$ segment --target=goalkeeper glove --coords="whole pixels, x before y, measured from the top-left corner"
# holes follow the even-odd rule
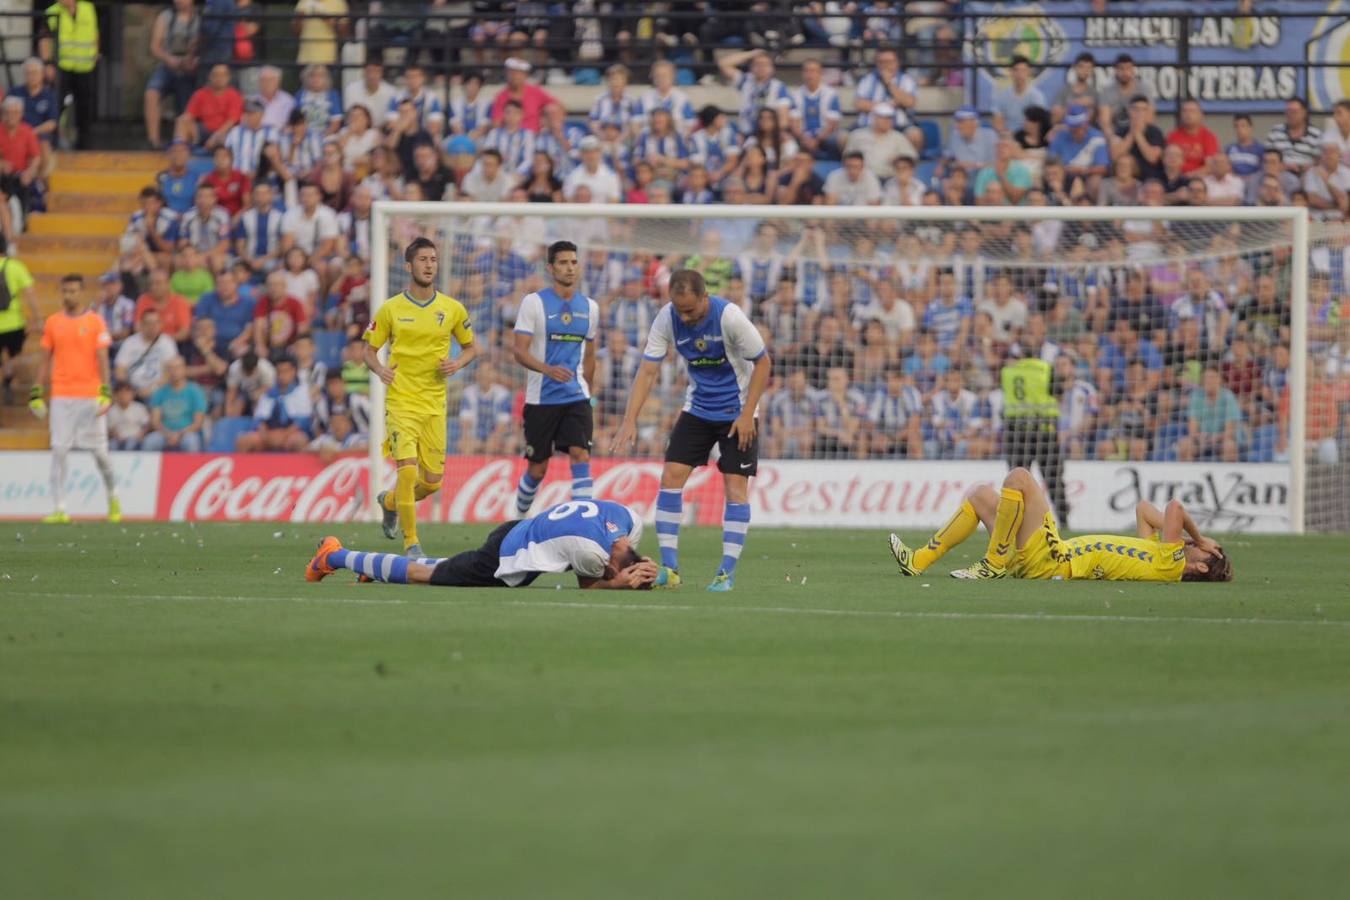
[[[30,390],[28,407],[35,417],[42,419],[46,418],[47,407],[43,397],[43,388],[39,385],[34,385]]]
[[[107,384],[101,384],[99,390],[97,400],[97,404],[100,416],[109,409],[113,402],[111,386]]]

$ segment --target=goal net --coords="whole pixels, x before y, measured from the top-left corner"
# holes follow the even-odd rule
[[[1135,500],[1183,499],[1215,531],[1350,530],[1346,412],[1350,397],[1350,237],[1347,226],[1310,222],[1300,208],[840,207],[618,206],[384,202],[376,205],[372,226],[372,294],[378,301],[408,286],[401,251],[417,235],[432,238],[441,250],[440,287],[468,307],[481,360],[449,383],[447,486],[421,513],[435,522],[508,518],[524,445],[520,424],[524,372],[510,354],[515,314],[522,296],[550,285],[543,254],[552,241],[568,240],[580,247],[582,291],[599,304],[594,455],[597,494],[652,509],[667,434],[684,401],[685,370],[672,354],[641,417],[637,449],[618,459],[608,453],[654,316],[664,301],[671,271],[697,268],[713,293],[739,305],[759,328],[771,352],[773,379],[759,410],[761,467],[753,490],[757,524],[928,527],[972,484],[1000,480],[1010,463],[1029,464],[1045,480],[1072,530],[1130,527]],[[720,516],[720,479],[714,467],[699,469],[687,490],[687,517],[695,522]],[[567,458],[558,456],[536,503],[543,505],[568,498]],[[392,470],[379,457],[380,415],[372,422],[372,471],[386,484]]]

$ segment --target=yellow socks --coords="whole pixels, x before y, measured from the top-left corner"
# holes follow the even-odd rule
[[[405,547],[419,543],[417,534],[416,515],[416,485],[419,474],[416,466],[400,466],[397,470],[397,480],[393,494],[395,507],[404,536]]]
[[[930,566],[953,548],[968,539],[979,525],[979,519],[969,500],[963,500],[960,507],[952,517],[930,540],[926,546],[917,550],[914,556],[914,567],[921,572]]]
[[[1021,492],[1008,488],[1001,489],[994,528],[991,533],[988,549],[985,558],[992,567],[1001,570],[1006,569],[1016,554],[1017,535],[1023,522],[1024,512],[1024,498]]]
[[[441,481],[431,482],[424,480],[419,473],[415,487],[415,500],[419,502],[439,490],[442,483]]]

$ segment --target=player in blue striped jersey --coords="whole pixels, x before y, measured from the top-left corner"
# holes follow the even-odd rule
[[[559,240],[548,247],[547,260],[552,286],[522,298],[515,325],[512,356],[528,371],[523,419],[527,467],[517,486],[516,513],[523,517],[529,512],[555,449],[570,456],[573,500],[590,499],[593,487],[590,466],[590,451],[594,427],[590,385],[594,383],[599,314],[599,304],[577,290],[581,272],[576,244]]]
[[[671,348],[684,359],[690,380],[686,403],[670,435],[657,503],[656,521],[663,568],[668,570],[671,585],[678,583],[678,535],[682,514],[682,490],[695,467],[706,464],[714,444],[719,448],[725,495],[722,562],[709,590],[730,592],[734,585],[734,572],[750,525],[749,478],[756,474],[758,449],[756,411],[770,376],[770,359],[760,333],[733,302],[709,295],[701,273],[684,268],[672,274],[669,284],[670,301],[661,309],[653,323],[623,421],[613,440],[612,450],[628,449],[635,441],[640,414]]]
[[[390,553],[368,553],[345,549],[336,537],[325,537],[305,572],[306,581],[319,582],[341,568],[357,572],[358,580],[454,587],[528,587],[540,574],[573,571],[582,589],[645,589],[656,583],[662,573],[653,562],[637,555],[643,529],[641,518],[630,508],[610,501],[575,500],[552,507],[533,518],[502,523],[492,530],[482,547],[447,558],[412,558]]]

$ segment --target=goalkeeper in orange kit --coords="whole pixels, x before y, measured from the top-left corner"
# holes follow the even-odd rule
[[[1169,501],[1164,512],[1145,500],[1136,505],[1136,535],[1088,535],[1064,540],[1043,490],[1026,468],[1015,468],[1006,477],[1000,491],[986,484],[971,490],[951,519],[919,550],[910,549],[896,534],[890,534],[890,547],[902,574],[916,576],[969,537],[982,522],[991,536],[985,555],[975,564],[952,572],[953,577],[978,580],[1003,578],[1177,582],[1182,581],[1232,581],[1232,563],[1213,539],[1203,536],[1179,500]]]

